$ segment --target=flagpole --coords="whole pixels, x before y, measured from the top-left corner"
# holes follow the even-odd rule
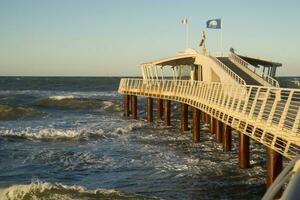
[[[223,57],[223,19],[221,19],[221,53]]]
[[[186,36],[186,50],[188,47],[188,21],[186,21],[185,27],[186,25],[185,29],[187,30],[185,30]],[[187,17],[186,19],[187,20]]]

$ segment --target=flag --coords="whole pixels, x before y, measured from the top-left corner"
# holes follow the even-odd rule
[[[185,18],[181,20],[181,24],[185,25],[188,24],[188,20],[189,19]]]
[[[222,19],[210,19],[212,20],[208,20],[206,23],[206,27],[208,28],[215,29],[221,29],[222,27],[221,28],[222,24]]]

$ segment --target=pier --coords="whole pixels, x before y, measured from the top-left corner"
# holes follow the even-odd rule
[[[124,116],[128,116],[131,110],[133,119],[137,119],[137,96],[147,97],[147,116],[148,122],[153,122],[153,101],[157,100],[157,120],[164,119],[164,126],[171,126],[171,101],[180,102],[180,128],[182,132],[188,131],[188,110],[191,106],[192,114],[192,142],[196,143],[200,142],[200,123],[209,124],[210,133],[215,135],[216,142],[222,144],[224,152],[231,151],[232,139],[232,134],[238,134],[238,167],[244,169],[250,167],[250,159],[251,153],[250,142],[255,141],[266,147],[267,173],[266,186],[270,186],[283,168],[282,157],[293,159],[300,153],[300,90],[281,88],[275,78],[276,70],[282,64],[264,59],[240,55],[234,52],[215,54],[204,51],[198,52],[192,49],[188,49],[183,52],[179,52],[175,56],[141,64],[143,79],[120,79],[119,92],[124,95]],[[258,72],[261,67],[263,72]],[[131,107],[129,104],[131,98]]]

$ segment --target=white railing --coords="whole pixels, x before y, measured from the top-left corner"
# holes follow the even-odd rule
[[[239,76],[224,64],[214,56],[213,55],[209,55],[209,57],[213,60],[224,70],[238,83],[244,85],[246,85],[246,82]]]
[[[190,81],[154,80],[150,84],[145,82],[141,79],[122,79],[119,88],[119,93],[155,97],[173,100],[186,103],[205,112],[265,145],[280,153],[288,158],[293,158],[300,153],[300,90],[292,89],[285,89],[273,87],[264,87],[244,85],[229,85],[213,82]]]
[[[279,87],[279,85],[278,81],[271,77],[269,75],[265,76],[262,74],[258,74],[255,67],[246,61],[241,58],[237,55],[233,53],[230,53],[229,55],[229,59],[241,69],[253,78],[259,83],[264,86],[268,86]]]

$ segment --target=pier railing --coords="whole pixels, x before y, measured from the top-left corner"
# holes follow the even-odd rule
[[[258,82],[262,85],[265,86],[279,87],[279,85],[278,81],[271,77],[272,76],[257,73],[254,66],[253,66],[249,63],[241,58],[237,55],[233,53],[230,53],[229,55],[229,59],[235,64],[239,67]]]
[[[291,159],[300,153],[300,90],[292,89],[287,89],[272,87],[264,87],[245,85],[230,85],[214,82],[210,82],[174,80],[155,80],[147,81],[140,79],[122,79],[119,88],[120,93],[126,94],[155,97],[165,99],[173,100],[191,105],[229,125],[235,129],[280,153],[286,157]]]
[[[209,55],[210,58],[215,62],[224,70],[238,83],[244,85],[246,85],[246,82],[239,76],[224,64],[214,56],[213,55]]]

